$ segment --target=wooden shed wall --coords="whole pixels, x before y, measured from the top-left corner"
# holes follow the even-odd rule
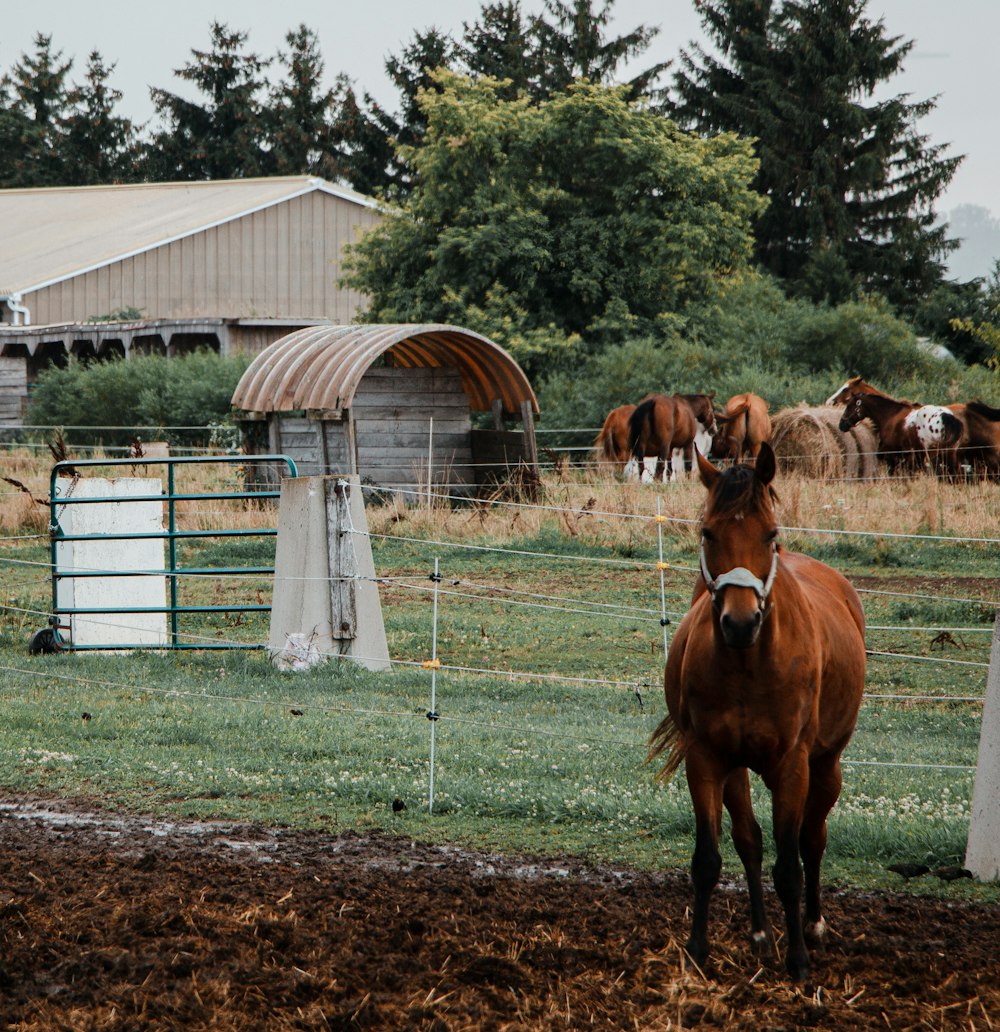
[[[146,319],[224,316],[228,318],[324,318],[348,324],[364,302],[360,293],[338,289],[343,245],[357,239],[359,229],[369,227],[381,220],[378,211],[317,190],[24,296],[35,324],[79,322],[125,308],[138,308]]]
[[[0,423],[20,423],[23,409],[27,399],[27,359],[20,357],[0,357]]]
[[[369,370],[361,382],[348,418],[337,420],[271,413],[270,450],[289,455],[295,462],[300,475],[358,472],[364,480],[383,487],[410,489],[425,486],[430,447],[434,470],[433,483],[443,488],[475,483],[470,440],[471,426],[468,401],[458,370],[447,368],[381,368]],[[356,442],[357,468],[350,462],[352,433]]]

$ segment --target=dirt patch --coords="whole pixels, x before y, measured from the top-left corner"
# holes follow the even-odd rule
[[[94,814],[64,804],[12,799],[0,804],[0,836],[4,860],[0,882],[0,1022],[15,1029],[399,1029],[444,1030],[725,1028],[730,1029],[1000,1029],[1000,909],[890,894],[830,893],[826,912],[833,938],[814,958],[814,982],[807,987],[792,987],[779,969],[760,969],[747,942],[745,895],[737,885],[722,889],[713,910],[714,955],[704,975],[685,964],[680,946],[687,932],[688,880],[683,872],[646,873],[585,864],[582,860],[497,857],[386,836],[333,835],[215,823],[170,822]]]

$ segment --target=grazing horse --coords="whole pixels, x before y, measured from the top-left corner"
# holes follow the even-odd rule
[[[728,458],[739,461],[748,456],[755,459],[763,442],[770,442],[772,429],[766,401],[754,393],[748,392],[731,397],[727,402],[724,413],[716,416],[717,429],[711,455],[716,458]]]
[[[894,399],[871,388],[870,392],[858,393],[849,400],[839,423],[840,430],[845,432],[866,417],[875,424],[879,437],[881,454],[886,460],[890,473],[900,469],[916,469],[927,459],[933,468],[954,475],[958,472],[958,450],[965,434],[965,424],[953,410],[942,406],[921,406],[909,401]]]
[[[629,420],[637,406],[633,404],[626,404],[613,409],[607,416],[601,429],[594,442],[597,461],[623,465],[629,461],[631,454],[628,441]]]
[[[630,417],[628,441],[631,460],[636,462],[641,473],[645,457],[656,457],[655,479],[666,479],[673,451],[678,450],[682,452],[685,471],[690,472],[694,465],[695,441],[700,430],[711,432],[715,430],[715,416],[712,400],[715,395],[711,394],[694,394],[652,395],[642,400]]]
[[[964,422],[966,429],[966,434],[961,447],[961,458],[976,471],[992,478],[1000,477],[1000,410],[987,405],[980,401],[971,401],[966,404],[949,405],[948,409]]]
[[[740,464],[721,471],[699,454],[699,473],[708,491],[701,526],[700,574],[689,610],[673,638],[665,669],[665,694],[668,713],[651,737],[650,757],[671,751],[661,776],[669,777],[683,761],[696,819],[696,839],[691,869],[694,892],[692,928],[685,950],[701,966],[709,954],[708,904],[721,872],[720,840],[723,805],[730,813],[734,844],[746,870],[753,942],[762,954],[774,953],[761,890],[762,834],[752,809],[749,770],[758,774],[771,793],[776,856],[773,880],[786,917],[786,967],[796,981],[807,977],[810,965],[805,939],[822,940],[826,930],[820,904],[820,866],[827,839],[826,820],[841,790],[840,757],[854,730],[865,678],[864,614],[857,593],[840,573],[812,558],[780,547],[772,484],[777,462],[769,444],[762,445],[754,466]],[[803,927],[803,864],[805,923]]]

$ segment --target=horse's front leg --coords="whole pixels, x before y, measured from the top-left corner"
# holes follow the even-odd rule
[[[800,851],[804,866],[805,886],[805,936],[811,946],[819,943],[826,937],[826,925],[821,908],[820,869],[827,842],[827,817],[840,795],[842,780],[839,755],[830,753],[813,763],[810,774],[809,792],[800,837]]]
[[[751,913],[751,932],[753,948],[760,957],[770,958],[773,954],[773,944],[765,911],[762,884],[762,868],[763,854],[762,833],[753,811],[748,773],[745,767],[730,775],[725,785],[723,798],[726,809],[730,812],[733,841],[746,873]]]
[[[789,754],[771,776],[765,779],[772,793],[774,838],[776,847],[776,860],[773,870],[774,885],[784,911],[787,937],[786,956],[786,967],[793,980],[802,981],[808,976],[810,969],[809,955],[805,945],[802,917],[803,872],[799,857],[800,837],[809,785],[809,767],[805,748],[800,748]]]
[[[691,932],[685,948],[692,960],[700,967],[704,965],[709,953],[708,926],[708,914],[711,897],[720,875],[722,863],[719,842],[720,838],[724,780],[715,764],[692,749],[686,758],[686,775],[696,820],[696,837],[691,869],[694,897]]]

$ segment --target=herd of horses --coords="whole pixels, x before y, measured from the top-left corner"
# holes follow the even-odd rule
[[[598,460],[620,467],[626,477],[645,481],[675,479],[681,471],[691,474],[696,450],[706,457],[736,461],[757,457],[762,445],[770,442],[772,430],[767,401],[750,391],[732,396],[721,410],[714,407],[715,392],[700,394],[649,394],[638,403],[619,406],[608,414],[594,444]],[[1000,477],[1000,410],[978,401],[945,405],[926,405],[890,397],[856,376],[842,385],[825,403],[845,406],[838,428],[844,433],[866,417],[875,427],[879,441],[878,456],[892,473],[908,474],[928,470],[952,478],[970,474]]]

